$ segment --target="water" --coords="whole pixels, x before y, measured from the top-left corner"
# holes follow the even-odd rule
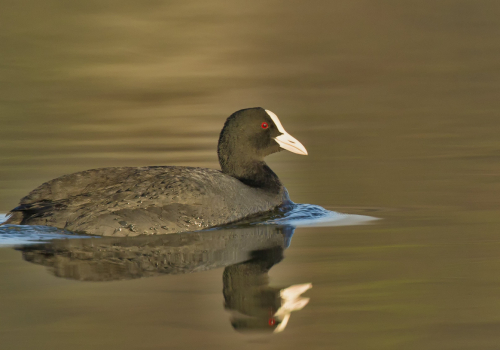
[[[52,178],[75,171],[108,166],[181,165],[217,168],[216,148],[218,133],[227,115],[243,107],[261,106],[276,112],[286,130],[304,144],[310,155],[306,157],[281,152],[266,159],[286,186],[293,201],[323,207],[302,207],[291,216],[269,217],[266,226],[250,222],[243,227],[208,231],[205,237],[196,233],[161,242],[125,243],[107,244],[101,239],[58,239],[40,234],[33,239],[41,244],[0,248],[0,322],[2,349],[105,349],[189,349],[199,347],[210,349],[497,349],[500,342],[500,215],[500,121],[499,4],[486,1],[371,2],[362,0],[308,3],[189,1],[127,3],[108,1],[78,3],[38,2],[27,0],[5,5],[0,15],[0,212],[6,213],[31,189]],[[257,307],[261,295],[271,295],[276,302],[280,290],[310,283],[313,287],[296,297],[298,309],[292,311],[284,331],[268,331],[239,332],[230,320],[249,321],[240,314],[245,307],[257,325],[267,324],[266,313]],[[333,226],[345,214],[379,218],[360,226],[358,220],[342,226]],[[231,296],[253,301],[223,307]],[[170,248],[172,258],[164,265],[152,258],[166,256]],[[82,281],[75,276],[102,278],[101,282]],[[237,272],[252,271],[247,281]],[[25,240],[29,235],[20,234],[14,239]],[[247,290],[234,287],[249,282]],[[232,285],[225,276],[236,276]]]
[[[205,230],[204,232],[225,229],[229,227],[236,229],[247,227],[249,225],[270,225],[278,227],[288,227],[293,230],[298,227],[325,227],[368,224],[378,219],[377,218],[364,215],[345,214],[331,211],[316,205],[302,204],[295,204],[291,209],[278,209],[271,213],[262,215],[251,220]],[[94,236],[73,233],[65,230],[47,226],[13,225],[0,225],[0,247],[5,246],[27,245],[60,239],[92,238]],[[0,224],[8,219],[6,214],[0,214]],[[286,246],[290,245],[288,240]]]
[[[296,227],[319,227],[324,226],[326,227],[352,225],[357,225],[371,223],[378,219],[374,217],[365,215],[345,214],[324,209],[320,206],[307,204],[295,204],[292,209],[271,217],[264,221],[257,221],[256,224],[265,224],[284,225]]]

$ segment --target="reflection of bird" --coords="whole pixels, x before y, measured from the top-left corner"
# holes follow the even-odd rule
[[[163,166],[132,168],[128,167],[95,169],[60,177],[43,184],[21,200],[20,205],[12,210],[8,224],[48,225],[73,231],[108,236],[122,236],[192,231],[233,222],[252,215],[268,211],[290,202],[287,191],[277,176],[264,162],[264,157],[284,149],[306,156],[307,152],[302,144],[286,132],[275,114],[261,108],[251,108],[237,111],[228,118],[220,135],[218,146],[218,155],[222,171],[202,168]]]
[[[47,267],[50,272],[58,277],[83,281],[108,281],[132,279],[163,275],[193,273],[219,268],[249,260],[253,251],[279,247],[284,249],[290,241],[294,228],[268,225],[256,225],[251,227],[223,229],[200,232],[192,232],[119,238],[103,237],[88,239],[61,239],[41,244],[24,246],[17,249],[22,252],[24,260]]]
[[[226,267],[224,271],[223,280],[224,287],[223,291],[226,309],[231,312],[231,324],[238,331],[249,331],[280,332],[284,330],[290,318],[290,313],[301,309],[309,302],[309,298],[300,297],[303,293],[313,287],[310,283],[292,286],[282,289],[270,287],[268,273],[271,267],[282,260],[283,247],[276,247],[252,252],[253,258],[248,261]]]
[[[18,247],[26,261],[36,264],[46,266],[51,273],[58,277],[76,280],[97,282],[122,280],[164,275],[200,272],[216,268],[226,267],[223,274],[223,292],[226,309],[231,312],[231,323],[237,331],[252,331],[279,332],[285,329],[292,311],[301,310],[310,300],[300,296],[313,285],[309,284],[296,285],[282,289],[269,286],[269,270],[283,259],[283,250],[287,248],[294,231],[292,227],[282,227],[271,225],[257,225],[242,228],[230,228],[200,232],[188,232],[163,235],[115,238],[111,237],[102,238],[55,240],[42,244]]]

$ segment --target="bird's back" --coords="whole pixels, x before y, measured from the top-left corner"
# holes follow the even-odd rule
[[[236,221],[248,216],[271,210],[289,199],[285,187],[278,193],[270,193],[264,190],[247,186],[235,178],[213,169],[167,166],[158,167],[126,167],[94,169],[63,176],[45,183],[23,198],[7,223],[12,224],[47,225],[66,229],[72,231],[107,236],[123,236],[145,234],[158,234],[198,230]]]

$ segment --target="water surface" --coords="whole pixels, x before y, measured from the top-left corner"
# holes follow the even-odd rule
[[[0,248],[0,324],[2,349],[190,349],[198,347],[209,349],[497,349],[500,342],[500,93],[500,7],[496,1],[335,1],[297,2],[147,1],[139,3],[109,1],[70,2],[24,0],[5,4],[0,14],[0,213],[6,213],[33,188],[56,176],[91,168],[110,166],[185,165],[217,168],[216,149],[218,134],[226,117],[240,108],[262,106],[277,113],[287,131],[303,143],[310,155],[305,157],[283,152],[270,156],[267,162],[285,184],[294,202],[318,205],[333,212],[381,218],[367,225],[296,227],[288,248],[278,222],[265,226],[256,225],[244,229],[272,231],[266,239],[254,232],[245,242],[245,231],[220,233],[213,241],[234,243],[204,250],[216,253],[211,268],[179,274],[149,272],[150,277],[94,282],[66,277],[94,270],[74,262],[92,253],[50,248],[51,266],[44,259],[26,261],[26,251],[8,247]],[[300,297],[311,299],[301,310],[293,311],[283,332],[239,332],[230,323],[235,311],[224,309],[224,269],[248,270],[265,292],[308,283],[314,286]],[[236,259],[221,260],[230,250]]]

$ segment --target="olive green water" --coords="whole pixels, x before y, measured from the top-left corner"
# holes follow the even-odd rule
[[[284,152],[268,157],[268,163],[282,179],[295,202],[316,204],[341,212],[376,216],[383,219],[369,225],[297,229],[282,261],[270,269],[270,285],[278,287],[311,282],[314,288],[303,294],[311,299],[304,309],[293,312],[286,330],[278,334],[242,334],[233,330],[223,306],[223,267],[201,272],[108,282],[85,282],[53,276],[46,267],[24,261],[20,251],[0,247],[0,348],[7,349],[500,349],[500,16],[500,4],[496,1],[264,1],[144,1],[140,3],[113,1],[62,2],[25,0],[4,2],[0,16],[0,214],[15,206],[19,198],[43,182],[66,173],[104,166],[180,165],[217,167],[216,148],[218,134],[227,115],[244,107],[261,106],[276,112],[287,131],[303,143],[310,153],[305,157]]]

